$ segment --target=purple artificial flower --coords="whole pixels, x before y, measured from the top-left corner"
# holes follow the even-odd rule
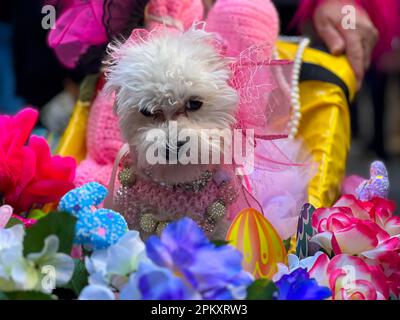
[[[278,300],[323,300],[328,298],[332,296],[331,290],[325,287],[319,286],[316,280],[311,278],[306,269],[298,268],[289,274],[285,275],[278,281],[274,284],[277,286],[278,290],[275,298]]]
[[[242,254],[231,246],[222,246],[218,247],[209,241],[200,227],[192,220],[188,218],[184,218],[167,226],[160,238],[153,236],[149,238],[146,245],[148,257],[158,266],[170,270],[171,273],[183,281],[190,290],[197,292],[199,297],[212,300],[231,299],[245,299],[247,292],[247,287],[252,283],[253,279],[251,275],[242,269]],[[152,281],[148,281],[149,289]],[[140,288],[143,293],[144,285]]]

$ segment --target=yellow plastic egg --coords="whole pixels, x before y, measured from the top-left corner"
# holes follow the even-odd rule
[[[243,254],[243,268],[247,271],[253,274],[256,279],[263,278],[271,279],[278,270],[277,263],[283,263],[287,264],[287,252],[281,239],[275,229],[261,213],[252,208],[248,208],[241,211],[232,223],[227,234],[226,239],[233,246]]]

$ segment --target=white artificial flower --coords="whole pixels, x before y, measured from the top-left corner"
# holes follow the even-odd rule
[[[118,288],[127,282],[129,275],[137,270],[138,264],[142,261],[147,260],[145,244],[141,241],[138,231],[129,231],[115,244],[106,249],[93,252],[93,254],[85,259],[85,265],[90,275],[89,278],[89,284],[106,285],[111,284]]]
[[[37,267],[39,272],[42,275],[43,268],[48,267],[54,268],[55,274],[55,285],[62,285],[66,284],[71,280],[74,270],[75,265],[73,259],[69,256],[63,253],[58,253],[59,245],[59,241],[58,237],[54,235],[49,235],[45,240],[44,246],[41,252],[37,253],[31,253],[27,255],[27,260],[33,262]]]
[[[129,231],[115,244],[106,249],[94,251],[90,257],[86,257],[85,262],[86,268],[90,275],[88,280],[89,284],[82,292],[79,298],[84,300],[90,298],[97,299],[109,297],[113,290],[119,291],[129,283],[133,273],[137,271],[139,263],[149,260],[146,255],[146,248],[137,231]]]
[[[22,225],[18,224],[10,228],[4,229],[0,229],[0,291],[25,290],[30,290],[34,288],[37,282],[38,278],[33,264],[29,263],[23,256],[23,240],[25,232]]]
[[[50,267],[54,268],[54,285],[62,285],[68,283],[73,274],[74,268],[74,262],[72,258],[65,254],[57,252],[59,247],[59,240],[54,234],[45,239],[45,245],[40,253],[31,253],[25,258],[23,255],[23,241],[25,233],[22,225],[16,225],[7,229],[0,229],[0,291],[6,292],[20,290],[24,291],[37,290],[48,292],[49,288],[44,288],[41,281],[46,274],[43,271],[42,267]]]
[[[134,271],[136,271],[140,262],[147,259],[146,252],[146,248],[137,231],[130,231],[123,236],[117,243],[116,245],[112,246],[108,249],[108,257],[107,272],[111,274],[128,275]]]
[[[107,278],[107,257],[108,253],[106,249],[102,250],[98,250],[92,253],[91,257],[85,257],[85,265],[87,270],[89,274],[89,283],[96,285],[103,285],[107,286],[109,282]]]
[[[10,228],[4,229],[0,229],[0,252],[7,249],[15,247],[21,247],[22,249],[23,244],[23,240],[25,233],[23,226],[21,224],[17,224]]]
[[[36,285],[38,278],[37,273],[33,264],[29,263],[23,256],[22,250],[22,246],[16,246],[0,251],[0,291],[28,290],[32,290]]]
[[[115,300],[115,296],[114,294],[108,287],[100,285],[87,285],[82,291],[79,297],[79,300]]]
[[[308,271],[310,271],[318,257],[324,253],[319,251],[318,252],[314,254],[314,255],[301,260],[295,255],[291,254],[288,255],[288,266],[284,264],[280,263],[278,263],[278,272],[274,275],[272,280],[275,282],[279,281],[284,275],[289,274],[295,270],[299,268],[305,269]]]

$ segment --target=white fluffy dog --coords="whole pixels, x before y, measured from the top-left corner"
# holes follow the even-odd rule
[[[180,183],[196,179],[210,165],[198,164],[173,164],[150,164],[148,160],[148,148],[156,146],[167,151],[162,155],[168,159],[173,154],[177,154],[186,141],[178,141],[174,144],[169,141],[171,122],[176,123],[178,133],[185,128],[199,132],[203,129],[230,129],[235,121],[235,113],[238,102],[237,92],[228,84],[232,73],[229,66],[231,61],[220,54],[215,43],[215,36],[200,29],[193,28],[187,32],[181,33],[162,30],[148,34],[144,39],[132,39],[123,44],[110,46],[111,59],[108,63],[106,91],[116,93],[115,110],[120,120],[120,126],[123,138],[128,142],[132,156],[136,158],[134,164],[136,174],[149,176],[153,181],[171,183]],[[150,139],[154,132],[161,132],[165,133],[162,138]],[[211,151],[216,146],[211,146]]]

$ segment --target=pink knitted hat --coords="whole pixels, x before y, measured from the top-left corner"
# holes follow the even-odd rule
[[[174,28],[182,31],[186,30],[192,26],[193,22],[203,20],[204,8],[202,0],[150,0],[147,7],[146,13],[147,29],[151,30],[161,25],[164,25],[170,28]]]
[[[227,55],[233,57],[238,57],[241,52],[255,44],[270,43],[272,47],[277,39],[279,32],[279,18],[276,9],[270,0],[218,0],[209,13],[207,20],[206,30],[210,32],[217,32],[227,43]]]

